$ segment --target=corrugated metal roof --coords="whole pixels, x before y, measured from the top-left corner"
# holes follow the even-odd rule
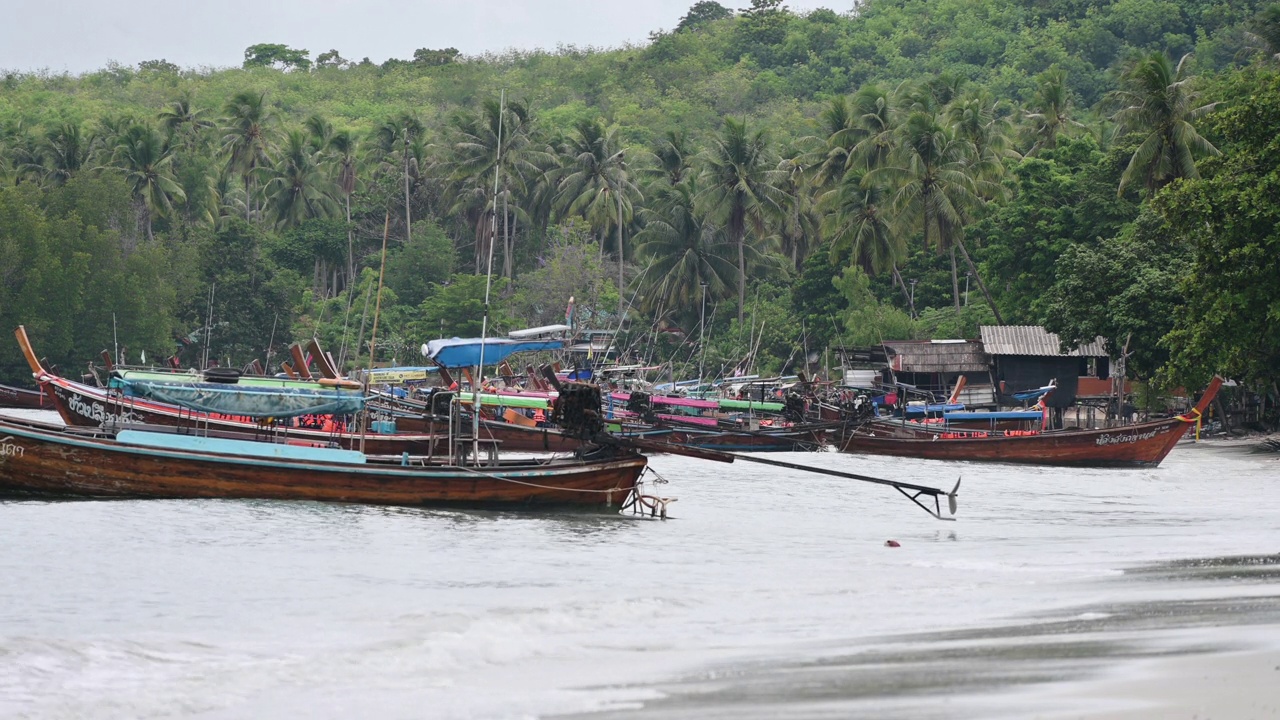
[[[990,368],[990,361],[980,342],[963,340],[939,342],[927,341],[887,341],[883,344],[891,351],[890,365],[894,370],[904,372],[946,373],[953,372],[987,372]]]
[[[1050,333],[1041,326],[980,326],[980,332],[982,341],[987,353],[994,356],[1014,355],[1033,356],[1109,357],[1104,347],[1104,339],[1100,336],[1093,341],[1067,353],[1061,352],[1059,337],[1054,333]]]

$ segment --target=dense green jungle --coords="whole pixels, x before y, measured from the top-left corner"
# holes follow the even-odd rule
[[[563,321],[572,296],[578,328],[617,331],[626,360],[669,365],[677,377],[747,365],[763,373],[797,369],[808,355],[895,339],[975,337],[981,324],[1044,324],[1070,345],[1102,335],[1115,355],[1128,348],[1128,374],[1159,386],[1199,386],[1215,371],[1280,397],[1280,7],[1237,0],[862,0],[851,11],[791,11],[779,0],[754,0],[742,10],[703,0],[642,44],[617,48],[574,47],[473,56],[431,47],[380,64],[341,57],[340,50],[261,44],[247,48],[241,68],[180,68],[162,59],[81,74],[0,71],[0,327],[25,325],[46,360],[73,376],[104,348],[118,347],[129,361],[242,364],[280,355],[285,342],[317,336],[348,368],[367,364],[376,326],[376,363],[416,364],[427,339],[479,334],[492,257],[491,329],[496,332]],[[14,342],[0,342],[0,381],[29,375]]]

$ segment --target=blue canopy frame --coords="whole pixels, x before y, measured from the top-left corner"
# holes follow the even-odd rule
[[[522,352],[563,349],[564,340],[550,340],[532,341],[497,338],[484,339],[476,338],[453,338],[434,340],[427,342],[428,356],[439,365],[448,368],[461,368],[478,366],[481,358],[481,350],[483,346],[483,358],[486,365],[496,365],[511,355]]]

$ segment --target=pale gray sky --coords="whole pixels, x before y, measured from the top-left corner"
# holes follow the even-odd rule
[[[379,63],[390,57],[410,59],[416,48],[456,47],[466,55],[508,49],[555,48],[557,44],[617,46],[627,42],[645,43],[651,30],[672,28],[696,0],[427,0],[0,0],[0,69],[27,71],[45,69],[78,73],[104,68],[109,61],[132,66],[143,60],[164,59],[186,68],[240,66],[245,48],[256,43],[280,43],[310,50],[312,58],[332,48],[345,58],[357,61],[366,56]],[[843,13],[853,1],[790,0],[787,5],[798,12],[824,6]],[[719,0],[729,8],[747,7],[750,0]]]

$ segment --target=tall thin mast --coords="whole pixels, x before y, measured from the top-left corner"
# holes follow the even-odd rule
[[[494,242],[496,238],[496,216],[498,205],[498,193],[501,164],[502,135],[505,112],[505,89],[500,92],[500,108],[496,144],[495,173],[493,196],[493,213],[491,217],[491,228],[486,271],[486,285],[480,351],[475,385],[472,389],[473,405],[473,457],[477,463],[479,459],[479,436],[480,416],[482,408],[481,396],[485,350],[485,342],[487,338],[487,325],[490,313],[490,299]]]

